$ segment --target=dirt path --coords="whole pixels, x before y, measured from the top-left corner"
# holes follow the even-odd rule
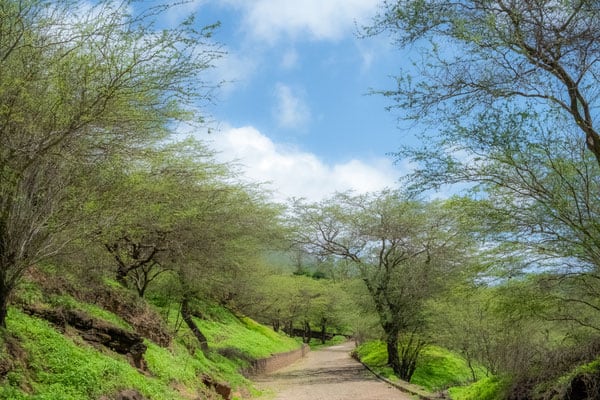
[[[377,379],[359,363],[348,356],[354,346],[350,342],[345,344],[311,352],[303,359],[291,365],[272,374],[257,379],[258,387],[264,390],[273,392],[275,394],[265,397],[280,400],[411,400],[410,396],[396,389]]]

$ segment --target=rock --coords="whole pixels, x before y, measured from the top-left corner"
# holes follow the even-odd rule
[[[202,381],[205,386],[213,390],[218,394],[225,400],[231,400],[231,395],[232,389],[228,384],[215,381],[210,376],[202,375]]]
[[[83,339],[95,345],[103,345],[118,353],[127,355],[132,365],[140,369],[145,369],[145,364],[143,356],[147,348],[141,336],[135,332],[131,332],[101,320],[93,318],[84,312],[79,310],[70,310],[42,308],[38,306],[29,305],[23,307],[28,314],[37,316],[47,320],[61,327],[68,325],[76,329]]]
[[[118,393],[115,399],[116,400],[146,400],[138,391],[134,390],[125,390],[119,393]]]

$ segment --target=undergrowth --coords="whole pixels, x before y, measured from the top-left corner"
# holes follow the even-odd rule
[[[486,377],[488,378],[483,378],[478,381],[466,386],[459,386],[450,388],[448,392],[452,400],[499,400],[504,398],[504,394],[506,387],[506,382],[495,377]]]
[[[196,318],[196,322],[207,336],[210,344],[210,351],[206,357],[198,348],[197,342],[185,325],[180,324],[171,345],[166,349],[146,339],[147,350],[144,356],[148,370],[145,374],[132,367],[126,357],[105,349],[97,349],[82,340],[72,328],[67,328],[64,335],[48,322],[28,315],[12,307],[7,320],[8,329],[4,333],[5,338],[14,338],[23,354],[21,359],[9,362],[11,368],[0,382],[0,400],[6,399],[67,400],[98,398],[103,395],[110,395],[125,389],[136,389],[150,400],[167,399],[175,400],[189,398],[189,393],[197,393],[201,375],[207,375],[220,382],[227,382],[234,390],[257,394],[252,385],[240,372],[253,359],[267,357],[274,353],[292,350],[299,346],[297,341],[277,333],[245,317],[239,317],[222,307],[202,303],[207,319]],[[28,289],[31,302],[43,302],[55,307],[83,310],[91,316],[130,330],[130,326],[118,316],[109,312],[98,306],[81,302],[68,295],[55,296],[43,299],[33,287]],[[1,343],[0,362],[14,356],[7,354],[5,343]]]
[[[463,384],[472,380],[472,372],[467,363],[463,358],[452,352],[437,346],[427,346],[422,351],[419,358],[416,369],[411,380],[411,383],[418,385],[432,392],[441,390],[456,385]],[[393,371],[387,364],[387,353],[386,344],[381,341],[372,341],[363,344],[356,349],[356,353],[360,360],[374,370],[374,371],[392,381],[398,380]],[[477,378],[483,376],[484,372],[480,367],[475,372]]]
[[[77,400],[87,398],[96,398],[103,394],[113,393],[121,389],[135,389],[150,399],[184,399],[158,379],[146,376],[130,366],[124,357],[99,351],[90,346],[80,343],[76,335],[72,338],[62,334],[45,321],[27,315],[15,309],[10,309],[6,334],[17,338],[26,354],[22,364],[11,372],[4,383],[0,387],[0,399]]]

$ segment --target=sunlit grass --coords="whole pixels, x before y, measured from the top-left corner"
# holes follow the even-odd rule
[[[130,366],[125,357],[114,354],[105,354],[85,344],[81,344],[57,331],[47,322],[11,309],[8,320],[8,333],[18,338],[27,355],[27,370],[15,371],[11,379],[0,387],[0,399],[18,399],[22,398],[51,400],[75,400],[98,397],[103,394],[112,393],[122,389],[134,389],[151,399],[183,399],[176,392],[162,383],[159,379],[146,376]],[[20,387],[30,388],[31,393],[24,393]]]
[[[0,384],[0,399],[24,399],[69,400],[95,398],[125,389],[136,389],[150,400],[167,399],[178,400],[186,397],[172,388],[179,387],[192,394],[198,387],[201,375],[206,374],[219,381],[229,383],[234,389],[242,387],[251,393],[255,393],[251,383],[240,372],[251,360],[298,348],[298,342],[244,317],[238,317],[222,307],[210,306],[208,315],[216,320],[195,319],[210,341],[210,352],[206,357],[198,348],[197,344],[186,326],[182,325],[169,348],[164,348],[146,340],[147,350],[144,356],[149,372],[145,374],[132,367],[124,356],[105,350],[99,350],[87,344],[75,333],[64,335],[47,322],[38,318],[29,316],[15,309],[10,310],[7,334],[16,337],[26,354],[27,368],[17,365]],[[128,328],[127,324],[119,317],[97,306],[78,302],[69,296],[60,296],[52,301],[53,305],[84,310],[92,316]],[[240,359],[234,355],[244,355]],[[1,353],[0,357],[9,357]]]
[[[504,398],[503,396],[505,387],[505,383],[501,380],[494,377],[490,377],[488,378],[484,378],[467,386],[452,387],[448,391],[452,400],[500,400]]]
[[[247,317],[237,317],[227,310],[222,307],[214,320],[209,320],[195,319],[195,321],[203,333],[207,336],[210,348],[215,350],[234,349],[238,353],[250,359],[257,359],[269,357],[273,354],[289,351],[296,349],[300,346],[296,340],[262,325]]]
[[[468,382],[472,380],[472,372],[467,363],[463,358],[456,354],[445,349],[435,346],[427,346],[422,351],[415,371],[411,380],[411,383],[418,385],[430,391],[436,391]],[[381,375],[393,381],[398,379],[394,374],[392,369],[387,364],[387,351],[386,344],[381,341],[371,341],[360,346],[355,350],[360,360]],[[483,376],[484,371],[479,367],[475,372],[478,378]]]

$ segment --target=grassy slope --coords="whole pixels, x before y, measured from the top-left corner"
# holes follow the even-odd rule
[[[212,351],[208,358],[197,350],[190,333],[185,326],[180,327],[179,333],[169,348],[163,348],[149,341],[145,358],[150,373],[145,375],[130,366],[125,357],[106,350],[99,351],[86,343],[75,333],[68,330],[64,335],[47,322],[27,315],[14,308],[9,311],[7,340],[19,343],[21,359],[0,383],[0,399],[58,399],[63,400],[97,398],[104,394],[111,394],[123,389],[136,389],[150,399],[192,399],[197,392],[199,375],[206,374],[220,381],[229,382],[235,390],[252,391],[251,384],[238,371],[247,365],[248,359],[265,357],[273,353],[290,350],[299,347],[295,340],[280,335],[248,318],[238,318],[222,307],[211,306],[212,319],[197,321],[208,337]],[[129,326],[121,318],[94,305],[81,303],[67,296],[52,299],[52,303],[84,310],[92,316],[109,321],[125,328]],[[226,358],[218,351],[225,348],[233,355],[244,354],[242,358]],[[9,357],[6,351],[0,358]]]
[[[436,391],[467,382],[472,379],[472,373],[466,361],[460,356],[442,348],[435,346],[428,346],[423,350],[416,370],[412,378],[411,383],[421,386],[430,391]],[[356,350],[357,354],[362,361],[377,372],[391,380],[397,380],[391,368],[386,366],[387,358],[387,352],[385,343],[378,341],[372,341],[359,346]],[[483,371],[477,371],[478,374]]]
[[[505,382],[494,377],[480,379],[480,380],[467,386],[459,386],[450,388],[449,393],[452,400],[495,400],[502,399],[505,387]]]

